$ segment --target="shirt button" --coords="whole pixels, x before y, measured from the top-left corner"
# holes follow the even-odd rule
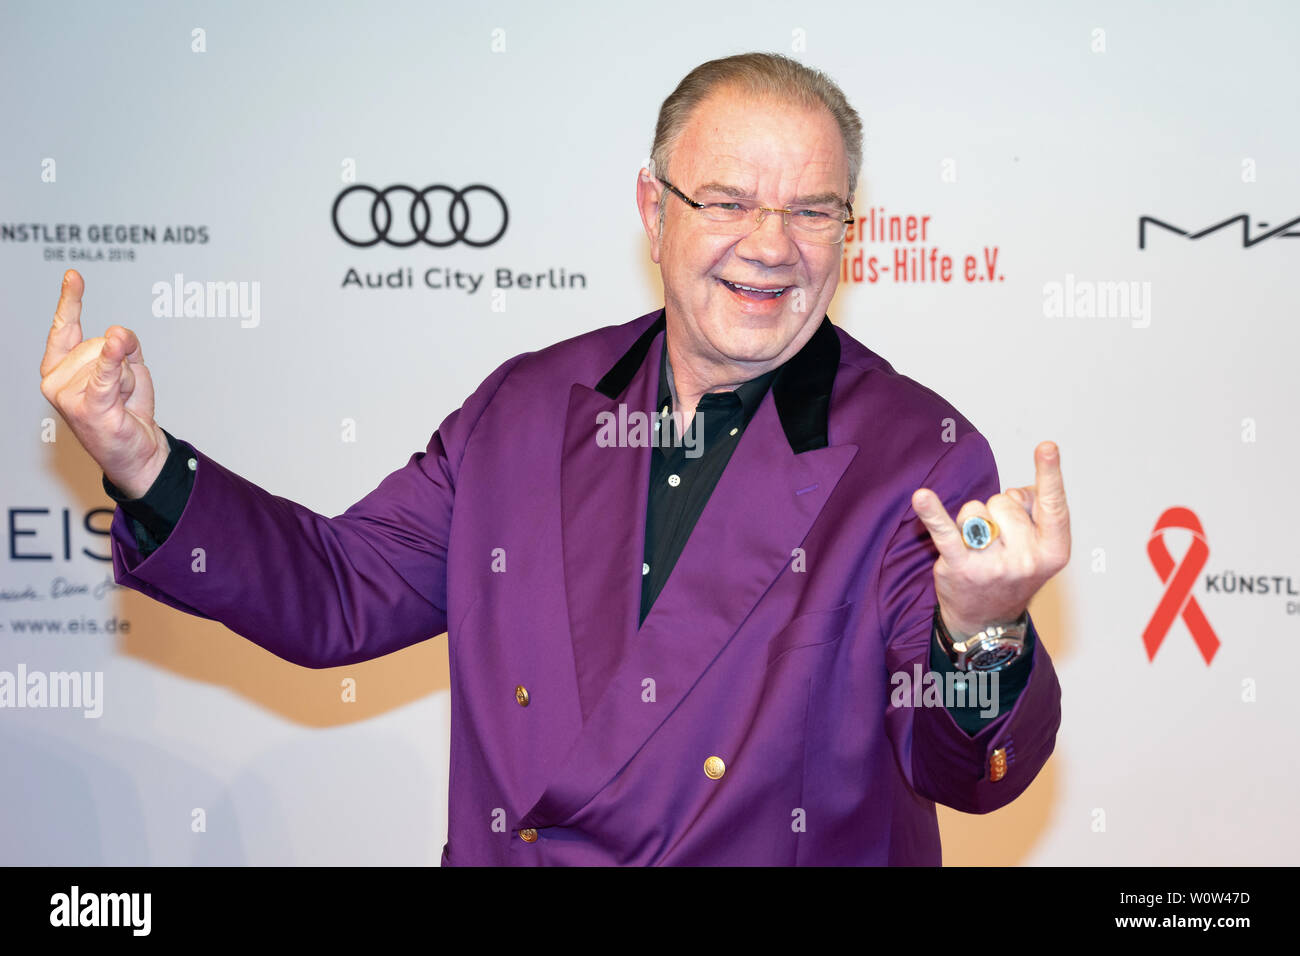
[[[527,843],[533,843],[537,841],[538,837],[537,829],[532,828],[525,828],[520,831],[520,839]]]
[[[515,697],[520,706],[526,707],[530,702],[530,695],[527,689],[522,685],[518,685],[515,689]]]
[[[680,477],[676,474],[673,474],[668,477],[668,483],[671,487],[675,487],[679,486],[681,481]]]
[[[704,763],[704,773],[711,779],[716,780],[721,778],[725,773],[726,769],[724,761],[719,756],[710,756]]]
[[[192,457],[187,460],[187,465],[190,471],[196,471],[197,467],[197,459]]]
[[[730,432],[730,436],[734,436],[738,434],[739,428],[737,427],[733,427]]]
[[[650,571],[650,567],[647,563],[643,563],[642,572],[643,576],[648,575]]]

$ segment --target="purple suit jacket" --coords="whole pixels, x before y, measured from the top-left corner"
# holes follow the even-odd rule
[[[654,409],[664,322],[661,309],[623,325],[603,328],[505,362],[439,427],[426,448],[341,516],[328,518],[268,493],[199,452],[193,492],[167,543],[142,560],[120,508],[112,524],[115,579],[174,607],[220,622],[281,657],[308,667],[332,667],[377,657],[448,630],[452,688],[449,829],[443,864],[939,864],[935,802],[976,814],[1002,807],[1025,789],[1052,752],[1060,718],[1058,678],[1042,642],[1036,639],[1029,681],[1014,707],[971,738],[942,707],[893,706],[889,675],[928,668],[937,552],[909,503],[916,487],[932,487],[954,515],[963,502],[1001,490],[987,441],[944,399],[903,375],[828,320],[761,402],[652,611],[638,629],[650,447],[605,447],[597,438],[608,411]],[[206,572],[192,571],[192,548],[205,549]],[[716,780],[703,769],[712,756],[726,766]],[[1005,757],[1005,775],[989,773],[995,750]],[[946,418],[956,423],[956,440],[943,441]]]

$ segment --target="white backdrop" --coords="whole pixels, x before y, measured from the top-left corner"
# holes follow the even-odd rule
[[[1032,447],[1046,437],[1059,442],[1074,526],[1073,561],[1031,607],[1061,675],[1064,717],[1054,757],[1022,799],[987,817],[942,813],[946,862],[1129,864],[1296,863],[1300,788],[1286,670],[1300,622],[1300,551],[1285,511],[1297,472],[1295,355],[1300,213],[1295,43],[1300,13],[1290,4],[725,4],[674,1],[612,9],[605,5],[4,3],[0,33],[0,315],[4,336],[0,671],[102,673],[102,709],[0,707],[0,862],[35,864],[437,864],[445,837],[448,712],[445,637],[357,667],[307,672],[218,627],[106,586],[108,506],[97,471],[39,393],[37,367],[64,268],[84,274],[86,335],[123,323],[138,332],[157,387],[159,423],[256,483],[326,514],[338,514],[426,444],[430,432],[504,358],[658,308],[662,292],[633,203],[660,101],[700,61],[749,49],[787,52],[832,74],[864,117],[867,157],[854,208],[862,215],[929,217],[924,238],[851,242],[831,318],[900,369],[949,398],[992,442],[1005,486],[1032,482]],[[351,184],[492,186],[510,211],[505,233],[491,246],[349,246],[330,222],[336,196]],[[1181,615],[1150,659],[1142,637],[1166,590],[1146,548],[1158,518],[1173,506],[1191,509],[1209,553],[1175,610],[1194,598],[1220,645],[1209,664]],[[154,288],[181,282],[234,282],[258,307],[241,315],[185,315]],[[895,259],[934,250],[953,259],[952,281],[900,281]],[[582,275],[585,286],[492,290],[497,271]],[[469,238],[489,236],[501,220],[488,192],[467,195]],[[428,287],[427,269],[484,276],[478,290]],[[348,273],[413,276],[409,289],[344,286]],[[1196,559],[1187,530],[1162,536],[1175,564]],[[368,203],[339,207],[343,230],[363,234]],[[399,242],[410,202],[392,193]],[[430,202],[445,236],[446,194]],[[356,702],[340,701],[343,678],[356,680]]]

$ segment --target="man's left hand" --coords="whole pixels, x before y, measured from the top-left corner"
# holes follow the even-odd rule
[[[918,489],[912,496],[912,506],[926,527],[940,555],[934,566],[936,592],[943,620],[955,640],[965,638],[993,624],[1006,624],[1019,618],[1038,589],[1068,563],[1071,542],[1068,511],[1060,466],[1059,448],[1048,440],[1035,447],[1035,485],[1011,488],[984,501],[974,500],[964,503],[954,523],[938,496],[931,489]],[[965,545],[959,526],[974,515],[996,523],[999,533],[987,547],[978,551]]]

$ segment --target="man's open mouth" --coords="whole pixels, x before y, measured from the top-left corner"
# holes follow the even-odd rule
[[[766,287],[754,286],[731,282],[720,277],[719,281],[732,291],[743,297],[756,300],[760,300],[778,298],[791,288],[790,286],[770,286]]]

